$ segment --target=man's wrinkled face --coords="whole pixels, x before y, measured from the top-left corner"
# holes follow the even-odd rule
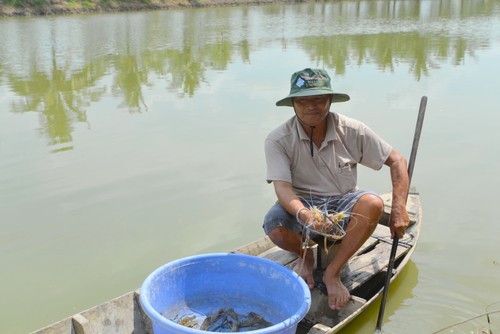
[[[320,123],[325,117],[329,111],[330,106],[331,102],[331,95],[319,95],[315,96],[311,96],[299,97],[293,98],[293,102],[294,108],[298,118],[304,123],[311,126],[314,126]]]

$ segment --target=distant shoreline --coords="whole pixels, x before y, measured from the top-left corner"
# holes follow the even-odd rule
[[[0,17],[50,16],[55,15],[71,15],[76,14],[99,13],[136,11],[188,8],[213,7],[224,6],[253,5],[278,3],[293,2],[307,2],[307,0],[190,0],[127,0],[123,1],[103,0],[47,0],[48,4],[21,4],[15,5],[16,1],[0,0]],[[19,2],[29,2],[22,0],[16,0]]]

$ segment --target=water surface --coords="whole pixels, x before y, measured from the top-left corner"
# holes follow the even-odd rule
[[[493,0],[379,1],[334,1],[319,3],[180,10],[133,13],[0,19],[0,275],[0,333],[26,333],[139,287],[146,276],[159,266],[174,259],[200,253],[227,251],[262,236],[261,219],[276,198],[272,186],[266,184],[263,142],[267,133],[293,115],[291,109],[273,105],[287,94],[290,74],[305,67],[323,67],[333,76],[333,89],[351,95],[349,103],[335,104],[333,110],[362,120],[404,154],[409,156],[420,98],[425,94],[430,99],[412,183],[421,192],[424,209],[424,227],[412,263],[391,293],[383,331],[390,333],[431,333],[452,323],[483,313],[488,304],[500,301],[500,230],[495,202],[498,198],[500,160],[497,149],[500,99],[498,89],[500,46],[500,1]],[[359,186],[381,192],[391,189],[387,167],[378,172],[361,169]],[[345,332],[373,333],[377,310],[375,306]]]

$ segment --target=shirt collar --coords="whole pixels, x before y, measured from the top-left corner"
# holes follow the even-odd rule
[[[332,112],[329,112],[327,116],[326,115],[327,123],[327,132],[325,138],[325,142],[327,142],[338,139],[338,137],[336,129],[334,120],[334,116]],[[300,123],[296,115],[295,117],[295,121],[299,136],[300,140],[310,140],[310,138],[309,137]]]

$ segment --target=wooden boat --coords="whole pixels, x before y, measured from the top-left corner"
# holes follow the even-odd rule
[[[329,309],[326,297],[320,288],[313,288],[312,293],[312,302],[310,310],[298,327],[298,333],[317,334],[331,334],[337,332],[363,312],[381,294],[383,289],[392,241],[387,223],[391,206],[391,193],[382,195],[386,210],[384,216],[373,234],[347,263],[341,274],[342,280],[351,293],[352,299],[346,307],[339,311],[333,311]],[[139,301],[140,290],[136,290],[117,298],[62,320],[32,333],[41,334],[72,333],[76,334],[119,333],[149,334],[153,333],[150,321],[141,308]],[[419,194],[412,190],[408,196],[407,209],[410,216],[410,225],[404,237],[400,239],[391,281],[395,279],[408,262],[415,248],[421,227],[422,213]],[[291,268],[300,260],[293,254],[278,248],[266,237],[234,250],[233,252],[263,257]],[[315,251],[320,268],[330,260],[322,248],[317,246]],[[331,257],[335,250],[331,250],[327,253]]]

